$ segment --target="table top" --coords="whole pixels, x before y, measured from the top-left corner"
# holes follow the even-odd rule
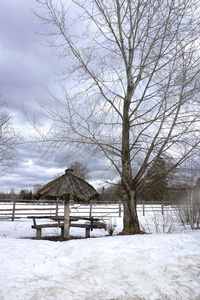
[[[60,221],[64,221],[64,216],[29,216],[26,218],[39,219],[50,219]],[[85,220],[92,221],[98,221],[101,219],[99,218],[94,217],[90,217],[74,216],[70,216],[69,219],[71,221]]]

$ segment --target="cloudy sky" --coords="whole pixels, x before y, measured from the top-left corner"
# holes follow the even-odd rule
[[[40,31],[41,26],[31,10],[36,8],[36,4],[34,0],[1,0],[0,21],[0,92],[2,100],[7,100],[9,113],[14,116],[13,125],[20,130],[22,135],[27,137],[29,126],[23,108],[24,107],[30,117],[34,112],[37,106],[36,101],[48,101],[48,96],[45,91],[44,86],[54,91],[57,89],[56,76],[60,69],[60,63],[55,55],[52,54],[50,48],[42,46],[44,37],[40,36],[35,32]],[[7,175],[5,179],[0,181],[0,191],[8,192],[13,188],[17,191],[24,189],[33,189],[34,184],[44,184],[54,178],[55,174],[62,173],[72,161],[69,160],[64,162],[56,161],[40,161],[40,156],[33,149],[27,148],[24,146],[19,148],[19,152],[20,158],[17,164],[7,171]],[[97,181],[105,176],[104,168],[99,160],[88,164],[91,178],[90,182],[97,187]]]

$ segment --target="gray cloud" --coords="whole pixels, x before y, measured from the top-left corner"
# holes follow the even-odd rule
[[[36,100],[40,102],[46,102],[50,96],[44,90],[43,85],[59,94],[58,86],[55,80],[57,74],[61,69],[61,62],[58,61],[57,57],[52,54],[51,49],[43,47],[41,44],[43,37],[36,34],[36,31],[41,31],[42,29],[37,19],[32,12],[35,7],[35,0],[1,0],[0,21],[0,93],[2,98],[8,102],[8,111],[14,115],[13,125],[20,130],[23,135],[27,136],[29,125],[23,111],[23,105],[30,118],[37,108]],[[46,160],[40,160],[41,153],[37,153],[34,148],[26,147],[25,144],[18,147],[19,158],[16,164],[7,171],[6,181],[1,179],[0,186],[0,191],[8,192],[13,188],[17,191],[24,189],[32,189],[35,184],[44,184],[53,178],[56,173],[63,173],[66,168],[74,161],[80,161],[80,157],[73,156],[69,159],[62,160],[59,156],[56,161]],[[101,159],[93,161],[87,162],[88,166],[91,171],[91,182],[96,183],[103,177],[103,172],[105,169],[105,164]]]

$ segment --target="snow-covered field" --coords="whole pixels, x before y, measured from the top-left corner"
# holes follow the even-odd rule
[[[21,219],[17,221],[0,221],[0,300],[72,300],[100,300],[115,299],[124,300],[128,299],[153,300],[171,299],[194,300],[200,299],[200,230],[192,231],[188,229],[170,234],[152,234],[132,236],[107,236],[107,232],[103,230],[94,230],[91,236],[95,238],[70,240],[66,242],[56,242],[45,240],[32,240],[36,232],[31,228],[32,220]],[[78,236],[84,236],[84,229],[72,228],[70,234]],[[118,218],[115,234],[122,230],[122,218]],[[44,230],[44,235],[54,235],[59,234],[59,230],[51,229],[51,231]],[[149,220],[148,228],[151,222]]]

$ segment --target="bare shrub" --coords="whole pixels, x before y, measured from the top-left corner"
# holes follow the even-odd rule
[[[176,207],[176,213],[177,217],[183,226],[186,227],[186,225],[190,225],[191,229],[200,229],[200,204],[198,203],[199,204],[187,205],[180,205]]]
[[[149,214],[148,217],[145,217],[145,222],[142,226],[142,229],[147,232],[151,232],[155,230],[157,234],[158,233],[164,233],[169,234],[174,232],[178,232],[182,231],[182,229],[179,222],[177,222],[177,217],[172,214],[172,212],[166,211],[163,215],[160,213],[153,211],[152,214]]]
[[[116,227],[117,227],[116,223],[116,219],[114,217],[114,221],[112,217],[110,217],[109,220],[109,222],[107,226],[107,232],[108,232],[110,236],[112,236],[114,232]]]

